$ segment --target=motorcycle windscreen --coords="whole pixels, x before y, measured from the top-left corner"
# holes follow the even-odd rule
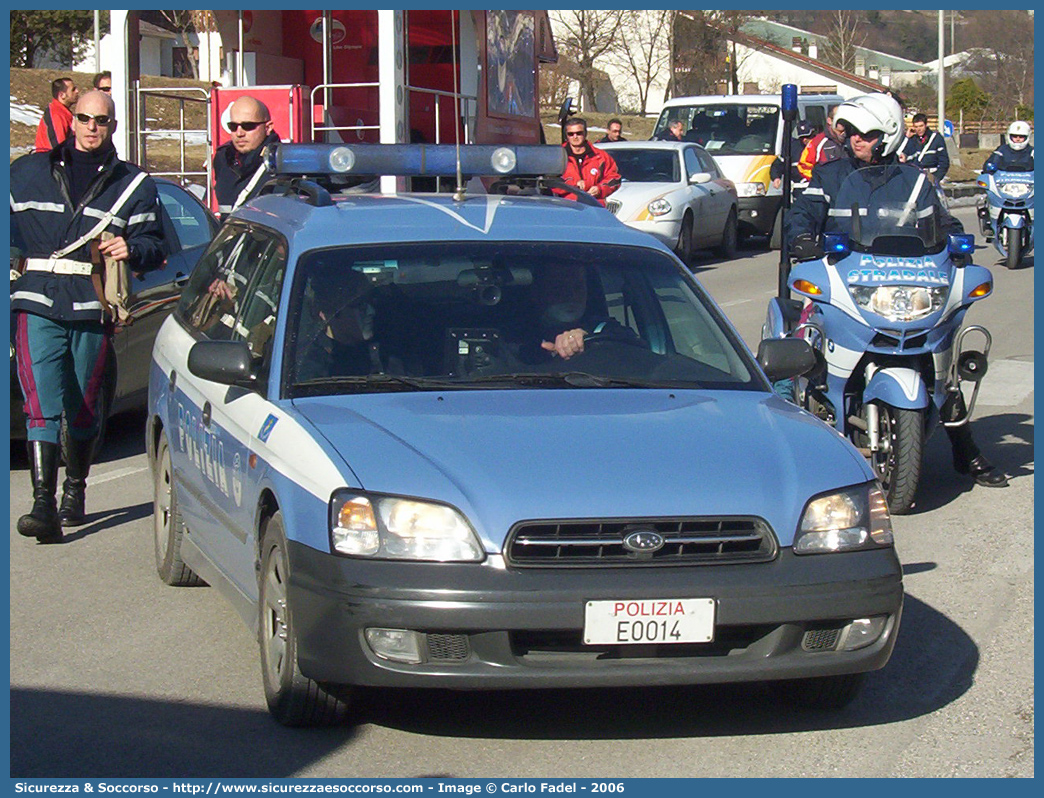
[[[849,175],[842,184],[831,206],[826,231],[847,233],[852,251],[902,257],[918,257],[938,253],[947,247],[949,232],[962,232],[958,222],[946,212],[931,181],[925,173],[913,166],[901,164],[862,167]]]

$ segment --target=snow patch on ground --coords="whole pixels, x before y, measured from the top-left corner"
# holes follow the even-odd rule
[[[32,126],[37,126],[43,114],[43,110],[33,105],[17,103],[15,96],[10,96],[10,118],[11,122],[16,122]]]

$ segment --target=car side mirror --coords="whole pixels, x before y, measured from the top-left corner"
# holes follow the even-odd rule
[[[188,368],[191,374],[202,379],[225,385],[254,388],[256,383],[252,357],[249,346],[246,341],[198,341],[191,347],[188,357]]]
[[[817,364],[814,352],[808,342],[799,338],[782,338],[780,339],[765,339],[760,342],[757,354],[757,361],[771,382],[792,378],[808,372],[815,368]]]
[[[703,172],[699,172],[691,175],[689,179],[690,184],[703,184],[711,181],[712,177],[710,173]]]

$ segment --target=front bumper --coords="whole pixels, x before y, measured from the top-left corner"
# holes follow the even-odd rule
[[[893,549],[833,555],[794,556],[788,548],[770,563],[698,567],[509,569],[490,561],[483,564],[397,563],[338,558],[291,541],[289,594],[302,674],[321,682],[374,686],[488,689],[664,685],[776,680],[864,672],[884,667],[894,647],[903,601],[900,563]],[[715,641],[703,644],[628,646],[586,646],[581,643],[586,600],[658,599],[713,598],[716,602]],[[366,644],[364,630],[370,626],[425,632],[428,648],[424,663],[413,665],[381,660]],[[854,651],[810,649],[808,641],[855,618],[888,616],[883,633],[870,645]]]
[[[631,221],[625,222],[629,227],[650,234],[672,250],[676,250],[679,244],[679,239],[681,228],[681,219],[665,219],[660,219],[641,221]]]
[[[774,195],[772,196],[742,197],[738,199],[738,221],[741,228],[749,234],[762,235],[771,235],[776,214],[782,202],[782,195]]]

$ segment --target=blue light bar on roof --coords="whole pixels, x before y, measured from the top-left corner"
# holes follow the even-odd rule
[[[269,164],[269,169],[279,175],[352,175],[431,176],[451,177],[457,174],[458,147],[453,145],[391,144],[280,144]],[[460,145],[459,150],[461,173],[466,176],[525,176],[562,175],[566,164],[566,153],[563,147],[542,145]]]

